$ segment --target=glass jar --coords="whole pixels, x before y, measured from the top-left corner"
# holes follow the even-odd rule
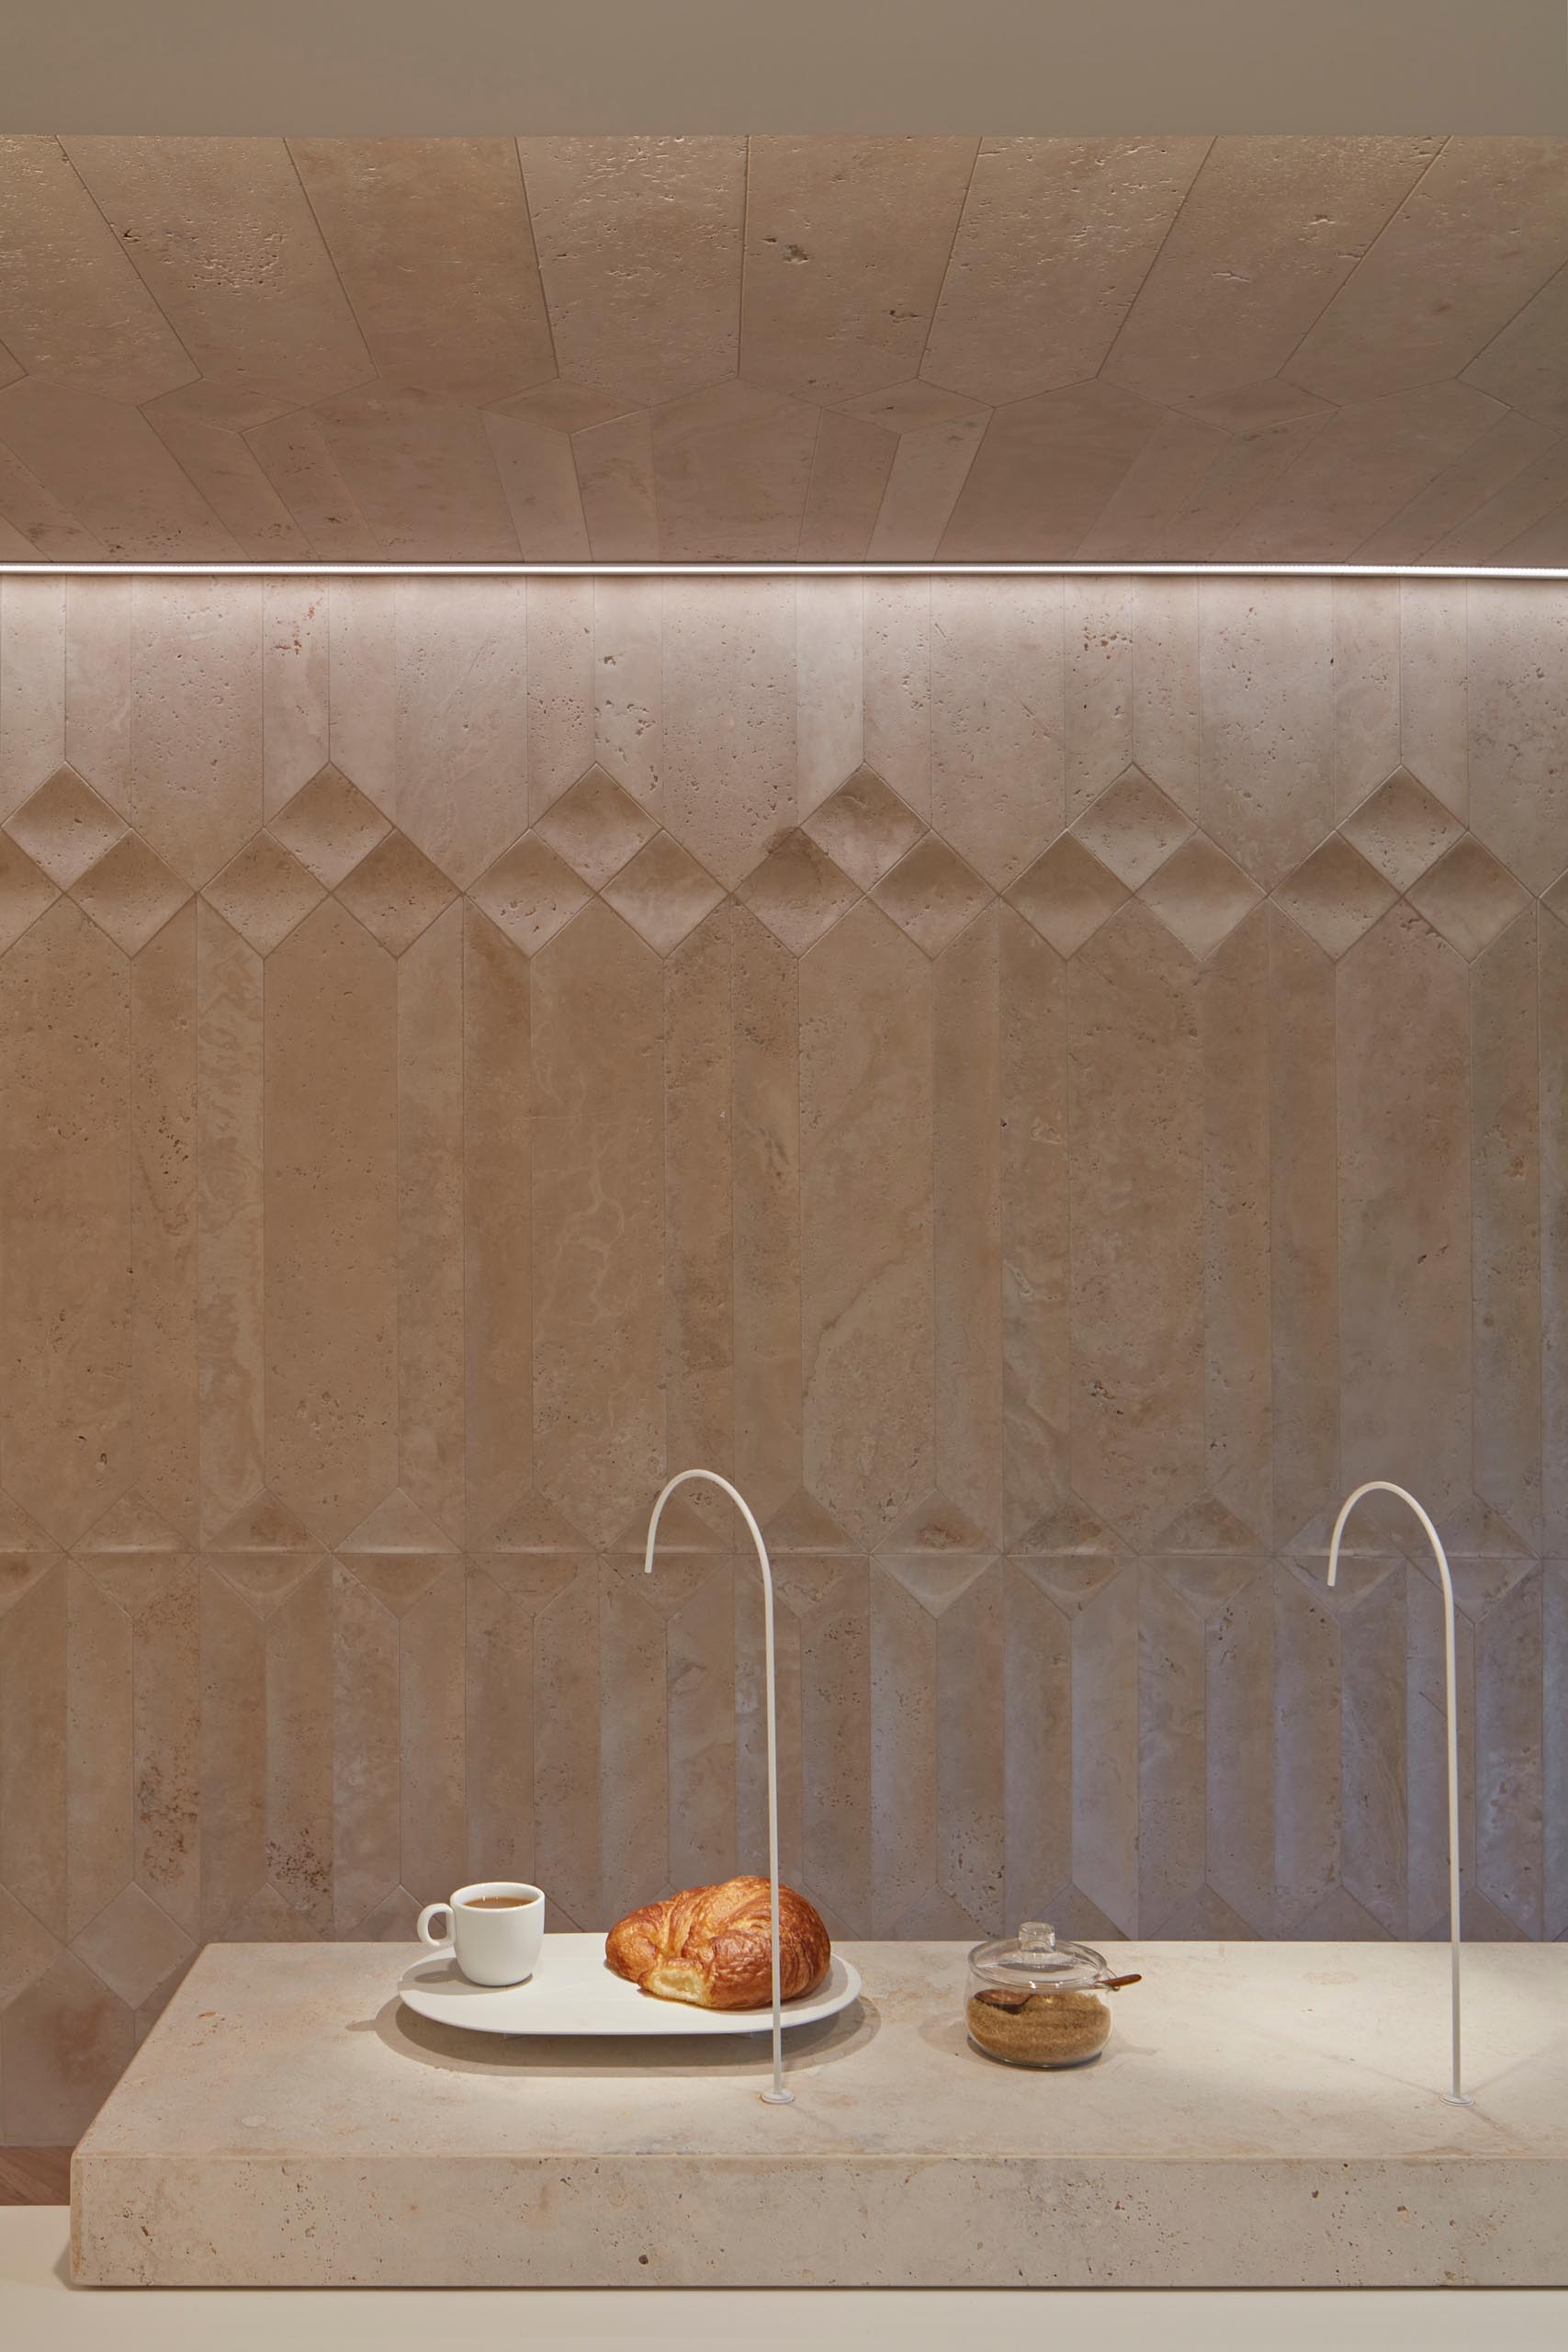
[[[1140,1980],[1136,1974],[1113,1975],[1100,1953],[1085,1945],[1058,1941],[1052,1926],[1026,1922],[1016,1936],[978,1944],[968,1954],[965,2014],[970,2042],[985,2054],[1009,2064],[1039,2068],[1068,2067],[1088,2063],[1099,2055],[1111,2032],[1111,1992]]]

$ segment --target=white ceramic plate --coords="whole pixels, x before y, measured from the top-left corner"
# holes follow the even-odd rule
[[[413,2012],[437,2022],[489,2033],[537,2036],[703,2036],[771,2032],[772,2010],[713,2011],[649,1996],[606,1967],[602,1935],[547,1934],[539,1966],[525,1984],[502,1988],[479,1987],[459,1974],[449,1946],[409,1967],[399,1982],[400,1997]],[[784,2030],[830,2018],[854,2002],[863,1988],[860,1973],[835,1952],[827,1980],[816,1992],[783,2005],[782,2020]]]

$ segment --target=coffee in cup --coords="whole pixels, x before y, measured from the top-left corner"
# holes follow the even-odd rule
[[[421,1941],[433,1951],[451,1950],[461,1973],[476,1984],[494,1987],[517,1984],[531,1975],[540,1957],[545,1920],[545,1896],[539,1888],[524,1883],[480,1882],[457,1889],[447,1902],[428,1905],[420,1915],[416,1931]],[[432,1922],[446,1919],[445,1933],[434,1932]]]

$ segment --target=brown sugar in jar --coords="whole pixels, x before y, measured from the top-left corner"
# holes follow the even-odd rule
[[[1085,1989],[1018,1995],[986,1989],[970,1994],[965,2015],[970,2039],[987,2054],[1014,2064],[1040,2066],[1073,2065],[1096,2056],[1110,2036],[1111,2021],[1110,1999],[1093,1991]]]
[[[1109,1992],[1138,1980],[1135,1975],[1111,1976],[1101,1955],[1085,1946],[1057,1943],[1054,1929],[1039,1923],[1026,1923],[1016,1937],[976,1946],[969,1956],[965,2019],[971,2043],[987,2055],[1012,2064],[1039,2068],[1071,2067],[1097,2058],[1109,2038],[1112,2018]]]

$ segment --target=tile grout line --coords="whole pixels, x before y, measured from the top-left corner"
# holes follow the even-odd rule
[[[169,389],[185,390],[203,380],[203,373],[165,309],[136,265],[134,256],[128,255],[133,273],[167,332],[190,366],[193,373],[184,385]],[[68,153],[61,136],[56,135],[51,142],[57,148],[66,169],[118,250],[123,250],[129,240],[117,231]]]
[[[1204,152],[1176,205],[1166,229],[1145,270],[1126,306],[1091,380],[1101,380],[1140,299],[1152,281],[1156,271],[1179,225],[1200,181],[1210,165],[1218,141],[1217,137],[1209,140]]]
[[[539,289],[540,302],[557,383],[563,379],[553,317],[539,256],[539,242],[533,220],[531,200],[528,193],[526,167],[522,151],[522,137],[521,133],[511,140],[525,226],[534,259],[535,273]]]
[[[1446,135],[1425,164],[1418,169],[1373,235],[1275,371],[1275,380],[1291,381],[1284,374],[1337,300],[1350,285],[1403,212],[1416,198],[1452,142]],[[1348,402],[1330,403],[1339,413]],[[1472,365],[1477,352],[1464,365]]]
[[[809,456],[804,470],[804,483],[800,515],[795,537],[795,562],[801,561],[801,544],[805,536],[807,519],[811,510],[811,492],[816,475],[817,459],[827,410],[819,406],[815,410],[816,419]]]
[[[920,349],[913,366],[910,381],[924,382],[923,369],[928,356],[931,336],[942,304],[981,158],[985,152],[987,141],[984,136],[977,136],[954,218],[953,229],[922,336]],[[994,404],[976,403],[988,408]]]
[[[293,139],[280,135],[277,141],[312,225],[323,257],[352,320],[371,372],[366,382],[384,380],[354,299],[344,279],[295,156]],[[333,392],[321,396],[329,399],[342,397],[342,393]],[[314,413],[314,401],[303,404]]]
[[[164,436],[156,423],[145,415],[146,409],[166,394],[154,394],[136,405],[135,412],[156,435],[164,451],[218,527],[239,548],[240,542]],[[183,385],[167,388],[169,392],[191,390],[208,380],[166,310],[136,264],[134,255],[127,255],[135,277],[166,330],[191,367],[192,373]],[[118,249],[123,252],[130,240],[116,231],[69,155],[59,137],[52,142],[58,147],[62,162]],[[29,380],[25,374],[19,380]]]
[[[740,141],[740,213],[736,298],[736,358],[733,380],[741,381],[747,292],[747,261],[750,205],[751,138],[748,133]]]

